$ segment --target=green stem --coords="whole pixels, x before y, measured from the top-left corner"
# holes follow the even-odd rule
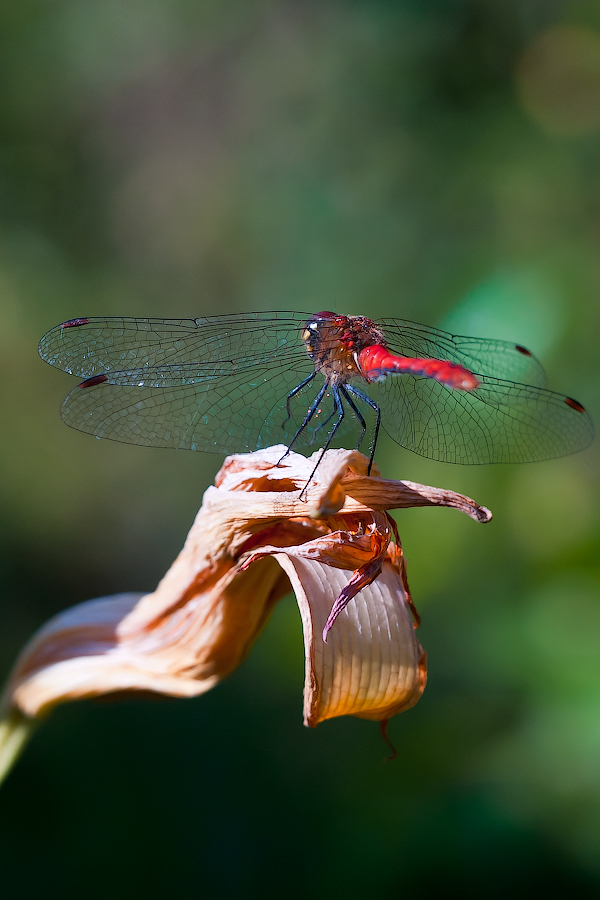
[[[14,708],[4,709],[0,715],[0,784],[9,773],[37,724],[36,720],[25,715],[19,710]]]

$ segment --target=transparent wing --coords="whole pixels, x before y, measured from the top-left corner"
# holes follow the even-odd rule
[[[401,319],[385,319],[377,322],[383,329],[390,348],[396,353],[407,356],[443,359],[462,365],[474,374],[541,387],[546,385],[546,376],[541,364],[533,354],[521,345],[504,341],[459,336]]]
[[[143,445],[225,452],[248,450],[292,440],[324,382],[319,374],[297,392],[293,389],[314,372],[300,333],[310,313],[274,312],[193,319],[159,319],[101,318],[73,320],[52,330],[40,341],[40,354],[49,363],[86,379],[97,377],[99,382],[74,388],[65,401],[61,415],[69,425],[97,436]],[[585,447],[593,436],[592,422],[576,401],[541,389],[545,376],[537,360],[522,347],[505,342],[458,337],[398,319],[381,322],[391,349],[403,355],[432,357],[460,363],[480,377],[482,383],[475,392],[453,391],[432,380],[398,375],[368,389],[382,406],[384,428],[403,446],[434,459],[467,463],[526,461],[563,455]],[[330,389],[321,396],[314,415],[295,446],[322,447],[338,418]],[[345,403],[346,414],[332,446],[355,446],[362,429],[358,415]]]
[[[589,416],[578,403],[562,395],[529,385],[513,383],[489,377],[482,377],[481,385],[473,391],[453,390],[433,380],[408,376],[392,376],[370,388],[370,393],[381,406],[383,427],[392,438],[405,448],[432,459],[451,463],[472,464],[537,461],[566,455],[584,449],[593,440],[593,425]]]
[[[61,412],[63,420],[70,426],[98,437],[140,445],[227,453],[258,449],[278,443],[289,444],[325,381],[319,374],[291,398],[288,418],[287,395],[313,372],[312,364],[305,351],[301,357],[272,360],[268,366],[256,365],[240,372],[230,371],[206,376],[196,369],[187,371],[185,367],[161,367],[109,373],[106,380],[88,387],[78,385],[65,399]],[[337,417],[330,389],[316,408],[314,416],[293,447],[317,448],[324,445]],[[355,446],[361,433],[358,420],[349,412],[337,432],[333,446]]]
[[[40,340],[39,353],[46,362],[69,373],[85,378],[110,372],[164,365],[176,366],[189,364],[204,366],[207,375],[212,364],[224,362],[238,368],[266,362],[295,349],[305,352],[300,335],[303,326],[311,314],[292,312],[266,312],[192,319],[124,318],[103,318],[75,319],[54,328]]]

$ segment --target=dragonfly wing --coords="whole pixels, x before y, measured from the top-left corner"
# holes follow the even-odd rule
[[[407,320],[387,319],[376,322],[382,327],[390,349],[402,356],[444,359],[462,365],[474,374],[541,387],[546,385],[546,376],[542,365],[532,353],[520,344],[498,340],[458,336],[436,329],[414,323]]]
[[[372,395],[381,406],[383,426],[389,435],[402,446],[419,454],[440,461],[463,464],[476,464],[538,461],[562,456],[584,449],[593,440],[593,426],[589,416],[578,403],[562,395],[529,385],[517,384],[493,378],[483,378],[480,386],[472,391],[453,390],[431,379],[397,376],[371,386]]]
[[[140,445],[226,453],[257,449],[279,443],[289,444],[302,422],[310,405],[324,384],[322,376],[317,376],[291,398],[289,419],[287,411],[287,395],[313,372],[311,361],[305,352],[302,357],[275,360],[268,366],[204,375],[196,369],[185,372],[186,367],[159,367],[127,372],[108,373],[105,380],[74,388],[65,400],[61,412],[63,420],[70,426],[98,437]],[[324,395],[311,421],[294,445],[298,448],[323,446],[338,416],[329,390]],[[356,418],[348,414],[337,433],[333,446],[343,446],[348,439],[355,443],[360,432]]]
[[[266,312],[191,319],[125,318],[103,318],[75,319],[54,328],[41,339],[38,352],[46,362],[69,373],[85,378],[114,371],[164,365],[209,364],[224,361],[240,366],[266,362],[277,354],[286,354],[290,349],[303,347],[300,332],[310,313]]]

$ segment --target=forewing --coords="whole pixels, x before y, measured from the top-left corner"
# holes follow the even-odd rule
[[[370,393],[381,405],[383,427],[392,438],[404,447],[428,458],[451,463],[474,464],[539,461],[565,455],[584,449],[593,440],[593,426],[590,418],[580,405],[565,396],[532,386],[483,377],[480,387],[472,391],[453,390],[431,379],[402,376],[392,376],[370,388]]]
[[[300,335],[309,313],[267,312],[191,319],[125,318],[102,318],[76,319],[55,327],[41,339],[38,352],[46,362],[72,374],[85,378],[114,371],[160,366],[194,365],[205,367],[205,374],[210,374],[210,366],[222,363],[240,368],[267,362],[290,351],[304,349]]]
[[[405,320],[387,319],[376,322],[383,328],[390,349],[399,355],[449,360],[463,366],[474,374],[541,387],[546,385],[546,376],[541,364],[531,352],[521,345],[505,341],[459,336]]]
[[[320,374],[291,398],[289,419],[286,404],[288,394],[312,373],[312,364],[305,352],[302,357],[276,361],[267,366],[257,365],[249,369],[206,376],[195,369],[178,378],[171,367],[159,367],[127,372],[108,373],[107,380],[87,387],[78,385],[65,399],[61,413],[63,420],[70,426],[98,437],[139,445],[227,453],[258,449],[278,443],[290,443],[324,382]],[[293,447],[323,447],[337,417],[330,389],[323,396],[310,422]],[[353,447],[361,433],[356,418],[349,414],[343,421],[332,446],[343,446],[348,439]],[[182,374],[182,367],[176,367],[178,376]]]

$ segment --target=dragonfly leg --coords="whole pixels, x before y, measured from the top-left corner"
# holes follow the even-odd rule
[[[332,392],[337,412],[338,412],[338,417],[321,452],[321,454],[308,479],[306,484],[298,497],[301,499],[307,490],[314,475],[325,453],[329,448],[337,430],[343,419],[345,414],[339,390],[337,386],[332,386]]]
[[[296,432],[288,446],[286,451],[278,461],[277,466],[281,463],[290,452],[294,444],[304,429],[308,424],[312,418],[319,404],[322,400],[329,386],[327,380],[323,385],[307,412],[302,423]],[[303,386],[300,384],[299,388]]]
[[[315,443],[317,433],[327,425],[336,414],[337,410],[335,405],[332,413],[319,425],[315,429],[313,438],[310,443],[313,444]]]
[[[362,428],[362,432],[355,449],[359,450],[361,444],[365,436],[367,427],[364,418],[350,396],[345,386],[341,386],[340,391],[350,406],[359,422]]]
[[[360,390],[352,385],[346,385],[346,390],[350,393],[366,402],[376,413],[376,422],[369,460],[367,475],[370,474],[373,463],[374,457],[381,421],[381,411],[378,405],[370,397]]]
[[[291,417],[290,402],[292,398],[314,379],[316,375],[316,370],[298,385],[287,395],[286,402],[287,417],[282,424],[282,429],[290,418]]]

